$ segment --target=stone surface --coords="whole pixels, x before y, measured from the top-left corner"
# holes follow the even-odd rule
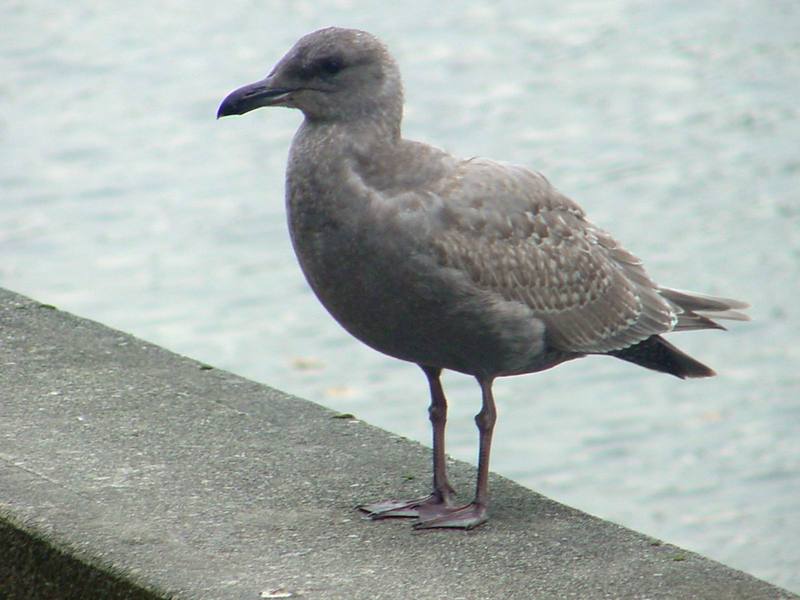
[[[408,521],[370,522],[361,518],[354,505],[392,495],[427,493],[430,450],[354,419],[339,417],[328,409],[172,353],[128,335],[0,289],[0,598],[104,598],[257,599],[264,597],[344,599],[447,598],[708,598],[777,599],[797,596],[708,559],[563,506],[503,478],[492,475],[493,504],[489,523],[473,531],[412,531]],[[451,480],[466,498],[472,491],[474,468],[454,462]]]

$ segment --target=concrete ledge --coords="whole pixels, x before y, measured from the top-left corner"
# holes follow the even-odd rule
[[[36,532],[36,524],[21,524],[14,521],[13,515],[0,513],[0,598],[26,598],[58,600],[68,598],[106,599],[155,600],[164,596],[152,593],[136,585],[127,574],[116,573],[114,567],[84,562],[72,555],[67,542],[62,550]]]
[[[128,335],[0,289],[0,598],[156,598],[256,600],[262,596],[330,599],[461,598],[732,598],[773,600],[797,596],[708,559],[563,506],[498,476],[493,477],[492,521],[474,531],[413,532],[406,521],[372,523],[361,519],[352,506],[394,494],[423,494],[428,488],[429,451],[417,444],[313,404],[169,352]],[[472,491],[474,471],[468,464],[453,464],[453,483],[465,493]]]

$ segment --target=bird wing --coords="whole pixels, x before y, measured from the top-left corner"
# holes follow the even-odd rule
[[[430,200],[426,212],[430,228],[425,236],[438,264],[463,272],[479,287],[497,294],[506,300],[521,302],[528,306],[535,316],[546,323],[549,343],[555,348],[582,353],[600,353],[627,347],[653,335],[671,330],[676,320],[675,308],[658,294],[658,288],[646,274],[639,259],[624,249],[607,233],[589,222],[578,205],[555,190],[543,176],[520,167],[479,159],[472,159],[458,164],[452,173],[427,192]]]

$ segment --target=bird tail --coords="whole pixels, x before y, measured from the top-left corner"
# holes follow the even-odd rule
[[[654,335],[629,347],[608,352],[607,354],[650,369],[670,374],[682,379],[710,377],[716,375],[712,369],[689,356],[658,335]]]
[[[748,308],[749,304],[737,300],[661,287],[658,290],[659,295],[677,308],[678,317],[673,331],[704,329],[726,329],[713,319],[720,319],[745,321],[750,320],[749,316],[739,310]]]

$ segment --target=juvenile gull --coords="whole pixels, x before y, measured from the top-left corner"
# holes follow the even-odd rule
[[[674,347],[659,335],[672,331],[723,328],[711,318],[746,320],[744,302],[673,290],[653,283],[638,260],[607,233],[589,222],[577,204],[557,191],[541,173],[484,159],[460,160],[434,147],[401,138],[403,96],[399,69],[384,45],[367,32],[329,27],[302,37],[263,80],[231,92],[219,106],[218,117],[245,113],[268,105],[301,109],[305,117],[292,142],[286,177],[286,202],[291,239],[302,270],[321,303],[348,332],[377,351],[420,365],[428,380],[431,400],[429,411],[433,432],[433,490],[429,496],[408,501],[383,501],[360,507],[374,518],[417,517],[416,528],[449,527],[471,529],[487,519],[489,458],[496,411],[491,387],[496,377],[537,372],[589,354],[606,354],[681,378],[713,376],[714,371]],[[443,368],[474,376],[482,389],[482,408],[475,418],[480,435],[476,495],[471,503],[457,506],[446,472],[444,439],[447,405],[439,378]]]

